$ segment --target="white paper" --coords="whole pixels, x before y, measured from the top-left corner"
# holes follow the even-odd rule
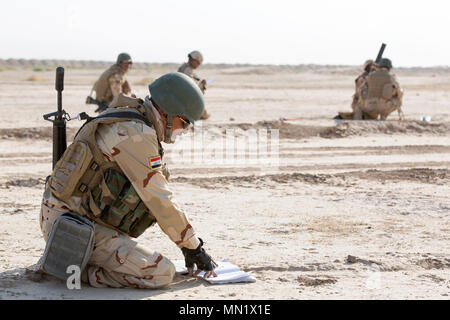
[[[218,277],[214,277],[202,278],[212,284],[220,284],[242,282],[255,282],[256,278],[252,274],[247,272],[241,271],[239,267],[226,260],[218,261],[218,266],[214,270]],[[173,262],[176,268],[176,272],[179,274],[187,274],[188,272],[184,260],[177,260]],[[201,272],[197,277],[203,277],[206,272]]]

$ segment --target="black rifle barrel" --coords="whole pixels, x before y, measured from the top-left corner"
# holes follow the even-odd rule
[[[57,67],[56,71],[56,75],[55,88],[57,91],[63,91],[64,89],[64,68],[62,67]]]
[[[63,117],[62,102],[62,92],[64,89],[64,68],[59,66],[56,70],[55,90],[56,89],[58,93],[57,104],[58,102],[58,109],[57,114],[53,123],[53,168],[61,157],[65,151],[67,147],[66,130],[66,122]]]
[[[58,111],[58,115],[55,119],[60,120],[62,119],[62,92],[64,89],[64,68],[62,67],[57,67],[56,72],[55,88],[58,93],[57,102]]]
[[[375,63],[379,63],[383,55],[386,45],[387,44],[382,43],[382,44],[378,53],[377,57],[375,61]]]

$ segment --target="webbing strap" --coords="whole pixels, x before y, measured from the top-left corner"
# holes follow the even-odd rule
[[[97,116],[98,117],[89,117],[86,121],[80,128],[75,135],[74,139],[77,137],[78,133],[82,130],[84,126],[90,122],[95,119],[112,118],[122,118],[135,119],[143,121],[147,126],[151,127],[152,125],[148,120],[148,119],[141,115],[134,112],[126,111],[120,111],[118,112],[110,113]]]
[[[109,118],[124,118],[135,119],[143,121],[144,123],[150,127],[152,126],[148,120],[148,119],[141,115],[134,112],[124,111],[119,111],[121,112],[117,112],[106,114],[101,115],[94,118],[92,118],[92,120],[96,119]]]

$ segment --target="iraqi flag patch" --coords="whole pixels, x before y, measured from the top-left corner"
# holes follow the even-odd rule
[[[149,167],[152,169],[156,169],[162,166],[161,157],[159,156],[157,157],[149,158]]]

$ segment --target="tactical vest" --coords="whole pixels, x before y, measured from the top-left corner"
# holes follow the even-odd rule
[[[124,74],[120,66],[116,64],[114,64],[107,70],[103,73],[94,85],[93,89],[96,93],[96,100],[103,102],[110,103],[113,99],[113,95],[110,88],[109,79],[112,75],[120,73],[123,77]],[[124,79],[122,76],[122,80],[121,86],[125,80]]]
[[[395,87],[391,76],[387,70],[379,70],[370,74],[367,80],[368,90],[367,99],[377,99],[382,98],[387,100],[392,98]]]
[[[155,218],[138,195],[132,184],[115,162],[107,161],[96,143],[95,134],[99,124],[106,124],[121,121],[133,121],[142,122],[152,127],[152,124],[135,109],[128,109],[124,111],[113,109],[84,124],[77,133],[72,144],[67,149],[56,165],[49,179],[50,189],[55,196],[63,201],[73,197],[79,197],[81,200],[78,208],[70,208],[79,214],[86,213],[90,219],[133,237],[137,237],[156,222]],[[162,149],[160,145],[160,154],[162,157]]]

